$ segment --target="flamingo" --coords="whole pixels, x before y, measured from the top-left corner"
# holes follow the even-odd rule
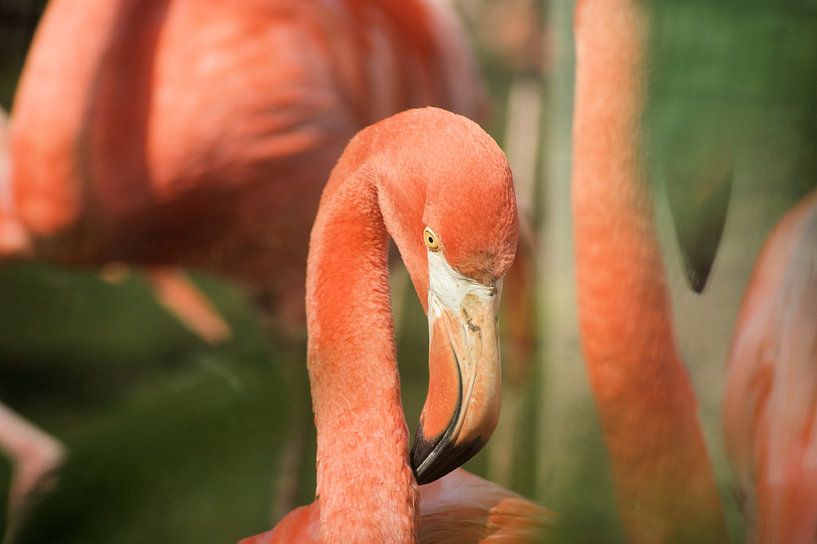
[[[209,344],[217,344],[230,338],[232,333],[229,326],[222,318],[207,298],[191,284],[182,271],[174,267],[154,266],[144,268],[144,275],[152,287],[157,300],[187,328]],[[28,232],[25,227],[16,217],[12,185],[10,178],[9,135],[9,124],[7,112],[0,106],[0,261],[13,257],[29,256],[32,250]],[[126,269],[118,264],[110,264],[103,267],[102,278],[112,283],[117,283],[126,276]]]
[[[617,505],[625,533],[631,542],[729,542],[715,480],[698,422],[695,396],[673,338],[671,308],[657,237],[639,132],[643,112],[647,30],[647,16],[640,2],[632,0],[581,0],[576,5],[575,26],[577,63],[574,113],[572,193],[579,316],[582,349],[612,466]]]
[[[8,178],[0,180],[0,261],[36,256],[62,265],[92,267],[122,263],[146,270],[162,302],[196,315],[197,296],[174,278],[178,266],[214,272],[243,285],[292,342],[302,338],[304,278],[308,236],[323,185],[345,144],[363,126],[409,107],[435,104],[476,118],[484,112],[484,96],[474,61],[458,26],[443,5],[431,0],[328,0],[320,3],[291,0],[164,0],[146,3],[134,0],[54,0],[47,7],[22,73],[11,117]],[[34,440],[26,446],[33,451],[48,444]],[[21,502],[13,499],[9,508],[19,514]],[[22,489],[22,498],[35,491]]]
[[[15,98],[10,137],[12,215],[37,255],[63,264],[88,266],[118,261],[140,265],[169,264],[214,271],[265,293],[283,323],[301,328],[306,242],[323,185],[345,144],[361,128],[398,111],[431,103],[477,118],[482,111],[484,98],[474,63],[461,33],[441,4],[424,0],[405,2],[336,0],[313,4],[288,0],[166,0],[158,2],[57,0],[49,4],[28,57]]]
[[[729,357],[723,416],[723,425],[728,453],[737,476],[740,493],[750,526],[750,541],[767,544],[812,544],[817,534],[817,365],[817,219],[817,189],[806,197],[778,223],[770,235],[759,256],[738,317]]]
[[[497,423],[499,404],[499,359],[496,315],[502,282],[514,256],[518,235],[517,211],[510,169],[499,147],[476,124],[463,117],[433,107],[400,113],[360,132],[345,149],[325,189],[311,237],[307,272],[308,364],[317,432],[317,501],[293,512],[272,532],[243,542],[287,542],[410,543],[419,542],[474,542],[492,532],[501,533],[500,523],[519,527],[508,542],[538,542],[547,518],[545,510],[461,471],[418,491],[417,484],[431,483],[464,462],[483,445]],[[402,413],[387,278],[388,236],[396,243],[429,321],[429,390],[410,456],[406,424]],[[479,537],[461,540],[439,528],[456,512],[471,517],[453,530],[472,524]],[[520,504],[518,515],[500,513],[504,505]]]
[[[492,482],[483,479],[462,469],[457,469],[437,481],[420,486],[420,513],[417,540],[420,544],[468,544],[500,542],[510,544],[542,543],[554,521],[554,515],[542,507]],[[319,544],[324,542],[320,537],[320,508],[317,502],[311,505],[299,507],[284,518],[273,530],[241,540],[238,544],[282,544],[292,542],[307,544]]]

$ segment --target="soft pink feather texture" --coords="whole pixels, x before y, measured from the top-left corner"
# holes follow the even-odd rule
[[[640,130],[645,100],[647,22],[646,3],[635,0],[579,0],[575,16],[577,63],[575,97],[572,189],[580,327],[582,348],[610,457],[618,507],[625,532],[633,543],[689,542],[728,542],[728,534],[720,505],[720,499],[699,425],[696,403],[688,375],[678,355],[673,335],[671,307],[654,221]]]
[[[555,521],[555,515],[542,507],[493,483],[459,469],[432,483],[420,487],[420,515],[418,537],[418,544],[538,544],[544,542]],[[271,531],[241,540],[239,544],[322,544],[319,534],[319,503],[314,503],[294,510]]]
[[[730,353],[724,408],[724,428],[728,452],[737,475],[744,507],[750,526],[750,541],[766,544],[812,543],[817,537],[817,191],[813,191],[781,220],[770,235],[758,259],[740,311]]]
[[[296,338],[304,334],[304,279],[309,234],[323,185],[347,141],[362,127],[406,108],[434,104],[477,118],[485,112],[485,98],[476,65],[461,29],[442,3],[425,0],[51,0],[28,55],[15,98],[8,144],[0,126],[0,260],[35,256],[68,265],[99,266],[121,262],[137,268],[150,267],[159,298],[204,338],[215,341],[229,333],[223,321],[175,270],[156,267],[177,266],[205,269],[241,282],[250,289],[265,311]]]
[[[474,61],[460,28],[440,3],[427,0],[327,0],[315,3],[296,0],[55,0],[49,4],[26,62],[12,112],[10,189],[14,219],[26,228],[39,255],[64,263],[88,266],[118,261],[139,265],[173,264],[207,269],[262,289],[285,322],[299,330],[303,323],[303,289],[308,237],[322,189],[345,144],[358,130],[377,120],[410,107],[436,105],[476,118],[484,112],[484,95]]]
[[[427,299],[428,279],[426,249],[422,240],[423,226],[431,226],[438,234],[451,266],[466,274],[476,273],[496,279],[504,275],[512,261],[519,233],[511,173],[501,149],[475,122],[436,108],[406,111],[365,129],[352,140],[336,166],[324,192],[311,237],[307,274],[308,362],[318,437],[318,484],[322,537],[328,542],[415,542],[417,490],[407,457],[408,437],[400,400],[388,285],[387,254],[389,234],[394,239],[423,303]]]
[[[460,116],[433,107],[401,113],[363,130],[348,144],[325,189],[311,237],[307,276],[308,362],[318,438],[318,497],[314,505],[296,510],[267,538],[350,543],[392,542],[413,544],[424,531],[418,512],[420,498],[408,461],[408,434],[401,406],[388,285],[387,254],[389,235],[394,239],[425,308],[428,286],[427,251],[423,241],[423,228],[429,225],[438,235],[446,259],[461,273],[493,281],[505,275],[512,261],[518,237],[516,206],[510,169],[500,148],[476,124]],[[442,513],[446,500],[462,491],[459,517],[497,532],[501,527],[528,526],[526,520],[546,511],[485,483],[496,494],[483,496],[489,502],[500,496],[509,500],[484,504],[467,495],[478,488],[475,477],[459,475],[452,482],[473,478],[459,488],[441,484],[428,490],[438,498],[427,504],[431,534],[437,534],[442,519],[457,520]]]

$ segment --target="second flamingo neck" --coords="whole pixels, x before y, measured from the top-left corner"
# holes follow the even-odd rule
[[[629,32],[604,32],[606,27],[596,28],[607,13],[586,2],[588,14],[579,15],[577,51],[579,66],[577,73],[574,154],[573,194],[580,302],[583,327],[592,329],[594,334],[583,337],[585,352],[602,366],[609,360],[616,363],[608,372],[627,371],[622,362],[643,367],[644,358],[676,359],[670,319],[671,313],[660,250],[656,236],[650,193],[641,151],[640,128],[644,90],[643,64],[644,28],[636,10],[620,10],[611,24],[627,28]],[[595,43],[597,36],[605,36],[606,44]]]
[[[728,541],[712,471],[698,424],[696,404],[689,379],[677,353],[672,327],[671,306],[654,221],[641,135],[645,87],[647,17],[638,2],[625,0],[603,1],[586,0],[578,5],[576,16],[577,64],[574,128],[573,204],[580,324],[583,350],[614,472],[617,500],[625,530],[633,542],[724,542]]]

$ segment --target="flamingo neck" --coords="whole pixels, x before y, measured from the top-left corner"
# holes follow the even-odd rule
[[[365,543],[374,542],[415,543],[417,488],[408,460],[408,430],[403,416],[393,334],[387,266],[388,235],[378,201],[378,188],[370,177],[346,166],[342,160],[327,184],[312,234],[307,276],[308,362],[317,430],[318,486],[322,538],[324,542]]]
[[[647,17],[634,0],[586,0],[579,3],[576,13],[577,63],[573,145],[573,207],[580,324],[583,351],[612,464],[618,504],[624,528],[633,542],[728,542],[727,535],[712,471],[698,424],[696,404],[689,379],[677,353],[672,331],[671,308],[653,217],[653,213],[640,136],[644,100]]]

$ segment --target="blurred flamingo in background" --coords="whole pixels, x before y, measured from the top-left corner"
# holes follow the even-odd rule
[[[26,232],[22,225],[13,218],[14,204],[9,177],[10,163],[8,149],[9,129],[7,112],[0,107],[0,255],[9,255],[25,253],[28,248],[28,240]]]
[[[402,113],[367,128],[352,140],[334,170],[325,190],[311,237],[307,277],[308,363],[318,437],[317,502],[290,513],[275,531],[243,542],[416,542],[418,528],[421,542],[478,542],[492,534],[506,542],[540,542],[550,517],[546,510],[462,471],[418,493],[417,486],[438,479],[466,461],[484,445],[496,425],[499,408],[499,351],[496,321],[502,279],[513,261],[518,235],[517,211],[510,169],[500,148],[475,123],[449,112],[430,108]],[[401,407],[388,284],[387,253],[390,235],[398,248],[429,320],[429,390],[409,462],[407,430]]]
[[[129,0],[88,4],[74,0],[58,0],[50,5],[37,32],[15,98],[10,138],[12,212],[38,255],[66,264],[104,264],[115,261],[137,264],[176,264],[215,271],[269,295],[282,322],[299,329],[303,321],[302,297],[307,235],[328,173],[348,139],[363,126],[408,107],[431,103],[476,117],[483,108],[483,97],[474,63],[450,15],[431,2],[342,1],[308,4],[287,0],[234,2],[171,0],[146,4]]]
[[[3,206],[0,210],[0,260],[37,256],[64,265],[99,266],[117,262],[148,269],[162,300],[184,312],[207,317],[206,304],[196,313],[195,295],[170,265],[216,272],[245,286],[289,339],[302,336],[305,268],[308,236],[323,185],[344,145],[359,128],[408,107],[435,104],[476,118],[484,111],[484,97],[475,64],[453,16],[433,1],[339,0],[315,3],[290,0],[223,2],[214,0],[106,1],[56,0],[49,5],[35,37],[15,98],[9,145],[9,178],[1,183]],[[22,498],[11,501],[11,518],[21,515]],[[15,482],[23,498],[34,490]],[[41,446],[35,439],[26,446],[34,451]]]
[[[640,133],[645,93],[647,15],[640,3],[629,0],[584,0],[577,3],[575,18],[577,65],[575,95],[572,190],[580,327],[583,351],[612,466],[617,503],[625,533],[632,542],[725,542],[729,541],[715,480],[699,426],[696,404],[690,381],[678,354],[673,336],[671,308],[654,221]]]
[[[54,472],[60,467],[65,455],[65,449],[59,442],[24,419],[6,406],[0,403],[0,448],[9,455],[13,463],[14,477],[9,487],[8,508],[9,512],[6,530],[7,538],[14,534],[22,522],[22,513],[32,502],[38,493],[47,491],[53,481]],[[7,118],[5,112],[0,108],[0,251],[9,252],[24,251],[27,244],[25,231],[16,222],[8,221],[9,213],[13,208],[10,198],[8,179],[9,163],[7,149]]]
[[[738,317],[729,359],[723,418],[727,449],[737,475],[740,494],[749,526],[749,541],[770,544],[805,544],[814,542],[817,531],[817,191],[814,191],[784,217],[770,235],[758,259]]]

